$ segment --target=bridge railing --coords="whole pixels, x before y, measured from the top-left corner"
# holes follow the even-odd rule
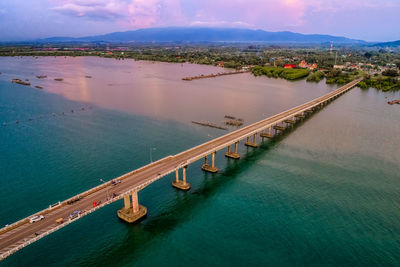
[[[111,203],[121,199],[125,193],[110,199],[101,204],[86,211],[81,213],[77,218],[71,220],[67,220],[64,222],[58,225],[56,225],[50,229],[32,238],[30,238],[24,241],[24,242],[17,246],[12,248],[6,252],[0,254],[0,260],[4,259],[14,253],[25,247],[30,244],[56,231],[85,216]]]

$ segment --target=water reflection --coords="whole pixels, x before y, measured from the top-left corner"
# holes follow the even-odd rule
[[[245,119],[245,124],[250,123],[289,108],[326,93],[334,88],[328,86],[323,83],[316,84],[303,81],[291,82],[279,79],[270,79],[263,77],[256,78],[249,74],[243,74],[191,81],[182,81],[182,77],[221,72],[227,70],[211,66],[188,64],[175,64],[128,60],[119,60],[91,57],[63,58],[43,57],[37,59],[27,57],[23,58],[1,58],[3,76],[0,79],[9,79],[15,77],[27,78],[31,80],[33,85],[40,85],[50,92],[60,94],[71,100],[92,103],[104,108],[113,109],[138,114],[187,122],[194,120],[205,120],[220,123],[226,114],[237,116]],[[38,80],[35,75],[48,75],[47,79]],[[65,78],[62,82],[55,81],[54,78]]]

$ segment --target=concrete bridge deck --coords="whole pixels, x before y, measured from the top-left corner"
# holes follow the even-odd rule
[[[203,164],[203,170],[213,172],[218,169],[214,165],[214,156],[216,151],[229,147],[229,151],[226,155],[236,159],[240,157],[237,151],[238,142],[247,138],[246,145],[256,146],[256,134],[261,132],[265,136],[272,136],[274,126],[285,125],[288,120],[293,121],[304,118],[312,111],[322,107],[329,102],[357,85],[361,79],[352,82],[323,96],[275,115],[212,140],[173,156],[169,156],[116,178],[122,182],[114,186],[110,181],[75,196],[37,213],[46,216],[43,220],[30,224],[29,219],[32,215],[6,227],[0,229],[0,261],[24,247],[102,207],[124,198],[125,207],[119,211],[130,211],[131,215],[140,214],[131,221],[141,218],[146,213],[138,203],[137,192],[157,180],[172,172],[176,172],[177,179],[173,186],[186,190],[191,187],[186,181],[186,168],[189,164],[212,154],[212,164]],[[69,221],[69,215],[76,210],[82,211],[81,216]],[[183,169],[183,181],[178,178],[178,169]],[[59,224],[55,223],[58,218],[63,218],[65,223]],[[236,152],[231,152],[230,147],[234,143]],[[93,207],[93,202],[101,202],[98,206]],[[82,198],[70,204],[71,201],[80,197]],[[279,128],[275,127],[275,134]]]

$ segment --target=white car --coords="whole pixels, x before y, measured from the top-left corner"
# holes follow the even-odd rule
[[[45,217],[42,215],[36,215],[30,218],[30,223],[33,223],[44,219]]]

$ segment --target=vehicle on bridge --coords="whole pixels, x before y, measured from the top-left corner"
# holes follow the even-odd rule
[[[42,215],[36,215],[32,217],[28,220],[30,221],[28,222],[33,223],[44,219],[45,217]]]
[[[83,197],[84,196],[81,196],[77,197],[73,199],[68,200],[67,203],[69,205],[70,205],[82,199]]]
[[[112,180],[111,184],[114,185],[114,186],[119,184],[120,182],[121,184],[121,180],[117,179],[113,180]]]
[[[81,213],[81,212],[80,210],[76,210],[74,211],[69,215],[69,219],[71,220],[77,218],[78,218]]]
[[[97,201],[96,203],[96,201],[92,203],[92,206],[95,207],[101,204],[101,201]]]

